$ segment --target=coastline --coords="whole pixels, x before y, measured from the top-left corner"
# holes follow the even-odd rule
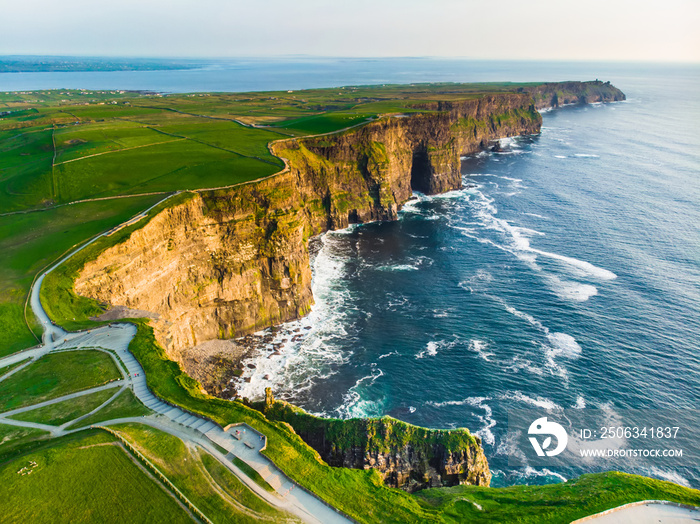
[[[302,275],[308,287],[307,303],[301,307],[297,304],[292,319],[304,316],[313,300],[310,287],[311,279],[308,267],[308,249],[304,242],[319,232],[345,227],[352,222],[366,223],[376,221],[395,220],[400,207],[408,200],[414,188],[425,189],[430,193],[441,193],[461,187],[462,182],[458,160],[461,156],[492,147],[493,141],[505,136],[528,134],[539,131],[539,119],[534,119],[532,105],[527,113],[512,109],[512,104],[521,104],[530,99],[520,96],[500,95],[480,99],[474,104],[463,106],[452,103],[443,106],[439,103],[425,106],[430,111],[440,110],[436,116],[415,115],[409,118],[395,118],[389,117],[357,126],[358,130],[344,129],[335,134],[327,134],[277,142],[270,146],[284,161],[286,167],[276,174],[263,179],[230,189],[197,192],[183,204],[169,208],[144,225],[122,236],[122,244],[117,244],[118,252],[128,256],[134,242],[141,245],[162,245],[165,239],[167,246],[181,242],[174,229],[185,223],[190,227],[197,224],[200,202],[204,202],[205,206],[215,210],[214,221],[222,224],[231,219],[226,216],[236,216],[235,223],[242,224],[240,214],[251,202],[258,206],[260,189],[268,191],[266,199],[278,194],[286,195],[287,188],[302,180],[312,180],[310,186],[312,194],[318,195],[318,181],[330,176],[335,162],[343,163],[357,154],[365,155],[364,165],[368,166],[372,163],[371,173],[376,169],[376,178],[397,176],[392,199],[385,202],[381,190],[378,198],[370,197],[373,207],[352,209],[353,206],[367,206],[367,197],[360,194],[342,193],[342,199],[330,204],[330,209],[323,202],[327,215],[311,216],[310,226],[294,233],[294,238],[280,243],[275,239],[274,250],[282,250],[288,255],[301,248],[301,265],[274,269],[279,275],[280,289],[289,289],[295,275]],[[411,153],[399,148],[396,153],[387,153],[384,148],[372,145],[367,154],[366,140],[375,140],[370,144],[394,143],[398,140],[409,141],[429,133],[449,127],[450,133],[443,133],[443,141],[454,133],[461,142],[443,152],[440,147],[425,150],[425,142],[417,142],[419,149],[413,151],[413,168],[410,163],[393,166],[388,159],[397,156],[407,162],[411,157]],[[100,279],[119,277],[120,269],[114,270],[114,260],[109,258],[114,248],[109,248],[98,255],[96,262],[87,262],[78,281],[77,290],[84,294],[86,284],[95,278],[86,275],[95,274],[95,265],[109,264],[109,271],[100,273]],[[478,120],[472,124],[469,117],[461,116],[473,109],[490,120],[492,129],[476,133],[481,129]],[[300,206],[294,211],[292,224],[299,217],[309,213],[308,195],[301,205],[285,195],[284,205]],[[138,289],[138,285],[121,283],[117,286],[102,284],[98,285],[104,289]],[[168,352],[170,357],[183,363],[188,372],[198,378],[188,367],[186,358],[172,353],[174,347],[170,346]],[[163,314],[147,305],[131,302],[126,307]],[[498,108],[495,117],[492,109],[485,109],[483,114],[479,112],[483,100],[486,108],[493,106]],[[280,219],[276,217],[273,232],[282,231]],[[421,169],[415,170],[416,154],[425,156],[419,158]],[[227,207],[231,201],[237,206],[231,215]],[[147,294],[158,296],[160,292],[149,289]],[[196,252],[197,248],[187,246],[187,253]],[[188,267],[202,267],[199,263],[190,262]],[[325,137],[333,137],[336,142],[328,144]],[[267,204],[268,217],[273,206]],[[147,239],[154,234],[158,235],[158,239]],[[506,113],[500,109],[505,102]],[[405,178],[410,171],[410,183]],[[396,194],[397,187],[401,194],[399,198]],[[137,265],[147,268],[142,261]],[[254,332],[258,326],[247,329]],[[353,203],[350,199],[361,196]],[[414,132],[403,130],[407,126]],[[316,205],[311,197],[311,206]],[[195,344],[199,337],[193,337]],[[232,380],[228,374],[225,379]],[[194,331],[190,322],[193,336]]]

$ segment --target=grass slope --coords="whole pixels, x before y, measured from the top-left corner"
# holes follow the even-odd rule
[[[574,520],[634,501],[659,499],[700,506],[700,491],[686,488],[669,482],[616,472],[595,474],[587,474],[565,483],[542,486],[515,486],[497,489],[468,486],[425,490],[417,493],[418,498],[426,501],[440,510],[446,521],[461,522],[486,522],[491,523],[514,522],[538,524],[553,523],[568,523]]]
[[[250,478],[260,486],[264,489],[269,492],[275,492],[275,489],[253,468],[243,461],[237,457],[233,457],[233,463],[240,469]]]
[[[289,516],[274,509],[251,492],[231,473],[204,451],[188,449],[182,441],[176,437],[153,428],[136,424],[124,424],[113,427],[141,452],[145,456],[201,511],[214,522],[231,522],[252,523],[264,518],[280,521]],[[216,472],[216,477],[209,472]]]
[[[153,480],[142,471],[121,448],[114,445],[115,438],[103,432],[69,437],[54,441],[38,450],[16,458],[0,466],[0,483],[4,486],[11,486],[0,499],[0,513],[4,522],[25,522],[54,524],[67,523],[121,522],[138,523],[167,522],[171,524],[192,522],[188,514]]]
[[[4,424],[0,424],[0,462],[7,458],[16,454],[18,449],[21,449],[27,446],[36,446],[37,442],[49,436],[48,432],[39,429],[14,426]]]
[[[97,408],[113,396],[119,391],[118,387],[94,393],[67,400],[25,412],[9,417],[14,420],[34,422],[43,424],[59,426],[88,413]]]
[[[26,359],[0,368],[0,377],[8,373],[14,369],[27,363]]]
[[[81,350],[49,354],[17,372],[0,383],[0,412],[31,405],[79,391],[102,385],[110,381],[122,378],[121,374],[110,356],[100,351]]]
[[[77,423],[73,426],[69,426],[69,430],[88,426],[105,421],[122,418],[133,417],[139,417],[152,414],[153,412],[138,400],[130,389],[125,389],[119,396],[102,409]]]

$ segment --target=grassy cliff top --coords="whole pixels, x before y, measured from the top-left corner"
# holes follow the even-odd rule
[[[116,226],[174,191],[230,186],[272,175],[283,168],[283,162],[271,154],[268,145],[273,140],[333,132],[364,124],[385,115],[430,111],[428,102],[472,99],[491,94],[551,89],[540,83],[505,83],[383,85],[250,93],[198,93],[169,95],[121,90],[49,90],[0,93],[0,327],[7,336],[0,345],[0,355],[10,353],[38,342],[26,326],[36,324],[30,312],[25,323],[23,306],[33,277],[49,262],[69,248],[99,232]],[[574,84],[580,86],[606,86],[601,82]]]
[[[282,161],[269,153],[268,143],[281,138],[334,132],[362,124],[386,114],[429,112],[435,107],[428,102],[465,100],[493,94],[519,92],[528,94],[561,88],[570,91],[604,91],[613,87],[598,81],[583,83],[542,84],[532,83],[421,84],[343,87],[330,89],[243,93],[200,93],[169,95],[117,90],[53,90],[18,92],[0,92],[0,215],[9,212],[49,207],[89,199],[227,186],[273,174],[283,167]]]

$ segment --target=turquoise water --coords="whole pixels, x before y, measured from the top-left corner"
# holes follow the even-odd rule
[[[700,435],[700,73],[699,67],[570,63],[518,63],[447,60],[320,60],[215,63],[190,71],[0,74],[0,90],[63,87],[188,91],[281,89],[385,82],[610,79],[628,95],[628,102],[565,108],[545,114],[542,134],[503,141],[505,152],[483,154],[463,159],[464,188],[445,195],[417,198],[404,207],[398,222],[365,225],[326,235],[315,243],[314,292],[317,303],[308,319],[289,325],[279,338],[288,340],[280,357],[259,359],[243,394],[255,397],[271,384],[276,393],[316,413],[339,417],[391,415],[415,424],[433,427],[468,427],[482,437],[497,485],[553,481],[596,469],[580,462],[552,469],[508,466],[507,409],[523,407],[555,414],[565,409],[601,409],[613,413],[632,408],[678,413],[678,425],[697,440]],[[643,463],[627,469],[700,487],[700,460],[690,454],[678,465]],[[292,343],[290,333],[305,335]]]

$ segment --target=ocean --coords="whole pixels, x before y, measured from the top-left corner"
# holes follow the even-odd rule
[[[570,410],[597,410],[613,416],[631,410],[660,414],[696,442],[700,436],[700,96],[700,66],[627,64],[490,62],[416,59],[390,60],[241,61],[186,71],[0,74],[0,91],[50,88],[139,89],[169,92],[290,89],[358,84],[433,81],[511,81],[608,80],[628,95],[626,102],[567,107],[545,113],[541,135],[504,139],[501,150],[462,159],[463,188],[440,196],[416,195],[401,211],[399,221],[355,226],[314,239],[314,307],[308,318],[283,326],[277,340],[287,339],[280,356],[258,359],[241,394],[257,398],[266,388],[314,413],[341,418],[390,415],[413,424],[436,428],[467,427],[482,438],[496,485],[554,482],[608,466],[579,461],[546,467],[510,463],[512,443],[508,436],[508,410],[530,408],[552,417]],[[650,461],[613,464],[617,468],[700,487],[700,461],[691,449],[674,464]]]

